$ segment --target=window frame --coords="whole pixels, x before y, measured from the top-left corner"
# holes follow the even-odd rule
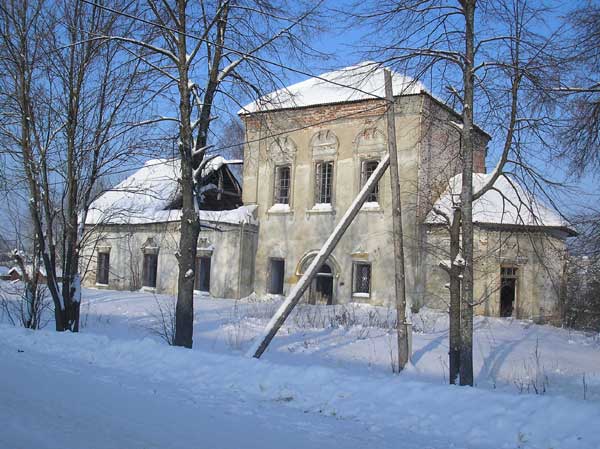
[[[372,293],[372,281],[373,283],[372,274],[372,263],[367,261],[352,261],[352,296],[357,297],[370,298]],[[357,288],[358,272],[358,268],[361,266],[368,267],[368,291],[361,291]]]
[[[334,202],[335,170],[335,160],[329,159],[322,159],[314,162],[314,174],[313,178],[314,188],[313,196],[314,204],[329,204],[333,206]],[[330,166],[331,170],[330,173],[326,179],[329,181],[329,201],[323,201],[325,195],[327,194],[322,191],[325,184],[323,182],[322,167],[326,165]]]
[[[364,187],[369,177],[376,169],[380,162],[380,159],[376,158],[365,158],[361,159],[360,170],[360,190]],[[380,181],[375,186],[373,190],[367,197],[366,202],[376,203],[379,204],[380,200]],[[374,164],[373,170],[367,177],[367,164]]]
[[[289,206],[291,205],[292,193],[292,164],[279,164],[274,167],[273,189],[272,202],[273,205],[278,204],[285,204]],[[283,169],[287,169],[288,174],[287,197],[287,202],[280,201],[282,197],[281,192],[281,181],[280,171]]]
[[[97,256],[96,279],[96,285],[109,285],[110,261],[110,252],[106,251],[98,251]]]
[[[158,273],[158,253],[154,252],[144,252],[143,256],[142,279],[142,287],[145,288],[155,289],[157,287]],[[154,259],[153,270],[153,285],[149,285],[149,274],[148,270],[150,269],[149,263],[147,263],[147,258],[149,261],[150,257]]]
[[[206,254],[202,255],[197,255],[196,260],[194,286],[194,290],[202,292],[210,292],[211,281],[212,259],[212,254]],[[201,276],[202,270],[202,260],[208,260],[207,266],[208,270],[208,286],[206,290],[203,289]]]

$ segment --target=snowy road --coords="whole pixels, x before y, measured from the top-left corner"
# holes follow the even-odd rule
[[[0,424],[0,448],[14,449],[79,448],[83,449],[110,448],[209,448],[213,449],[262,448],[310,448],[335,447],[353,449],[398,447],[393,437],[380,429],[375,433],[354,422],[300,411],[270,402],[242,402],[232,394],[217,392],[201,397],[194,397],[168,384],[153,382],[114,370],[99,368],[88,363],[71,363],[69,367],[62,367],[55,360],[29,351],[19,352],[13,347],[0,346]],[[424,447],[416,444],[402,447]]]
[[[600,436],[595,427],[581,424],[600,422],[600,409],[595,402],[573,400],[560,397],[521,395],[445,386],[410,380],[402,376],[353,374],[346,370],[308,364],[301,366],[246,359],[242,356],[170,347],[151,339],[125,339],[90,333],[76,334],[26,330],[0,324],[0,448],[21,449],[173,448],[232,449],[317,448],[371,449],[518,449],[596,449],[600,447]]]

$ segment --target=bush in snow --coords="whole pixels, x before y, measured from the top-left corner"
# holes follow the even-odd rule
[[[169,345],[174,345],[175,333],[175,321],[176,299],[172,297],[161,299],[155,295],[156,311],[150,313],[152,320],[146,327],[150,333],[159,337]]]
[[[32,329],[40,329],[46,326],[50,319],[49,313],[52,305],[47,293],[47,289],[45,285],[36,283],[24,283],[20,281],[0,282],[0,322],[8,322],[16,326],[21,326]]]

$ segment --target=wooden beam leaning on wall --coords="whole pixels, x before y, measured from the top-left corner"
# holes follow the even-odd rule
[[[292,288],[285,300],[267,325],[263,333],[258,336],[246,355],[249,357],[260,358],[267,348],[274,337],[294,308],[299,302],[323,263],[327,260],[354,219],[370,193],[380,180],[390,164],[390,157],[387,153],[380,162],[348,209],[300,279]]]

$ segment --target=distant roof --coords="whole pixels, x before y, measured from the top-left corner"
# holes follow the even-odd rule
[[[562,218],[559,214],[542,203],[513,178],[506,175],[501,175],[494,184],[492,189],[488,190],[485,194],[473,203],[473,222],[481,224],[509,225],[560,228],[570,233],[574,233],[570,223]],[[462,175],[458,174],[449,181],[449,187],[435,204],[426,218],[425,223],[443,223],[444,219],[434,211],[438,210],[447,214],[451,214],[453,205],[459,199],[462,186]],[[473,186],[475,190],[482,188],[489,180],[492,174],[473,173]]]
[[[179,193],[180,164],[178,159],[154,159],[146,162],[144,166],[113,188],[104,193],[90,205],[89,211],[86,219],[86,224],[137,224],[158,222],[177,221],[181,216],[181,211],[169,208]],[[217,156],[208,162],[201,175],[207,176],[211,173],[220,169],[223,165],[234,164],[241,164],[241,160],[230,160]],[[225,216],[226,211],[201,211],[208,221]]]
[[[384,76],[384,68],[372,61],[366,61],[356,65],[325,73],[318,77],[314,77],[268,94],[242,108],[237,114],[245,114],[257,112],[353,101],[385,97]],[[422,83],[404,75],[392,72],[393,93],[395,96],[413,94],[426,90]]]
[[[20,267],[14,266],[8,270],[5,274],[10,274],[14,272],[21,276],[22,274]],[[46,276],[47,274],[44,264],[40,264],[37,268],[38,273],[42,275],[42,276]],[[30,277],[33,272],[33,265],[28,263],[25,268]],[[56,272],[56,276],[62,276],[62,270],[57,267]],[[2,272],[2,267],[0,267],[0,275]]]

